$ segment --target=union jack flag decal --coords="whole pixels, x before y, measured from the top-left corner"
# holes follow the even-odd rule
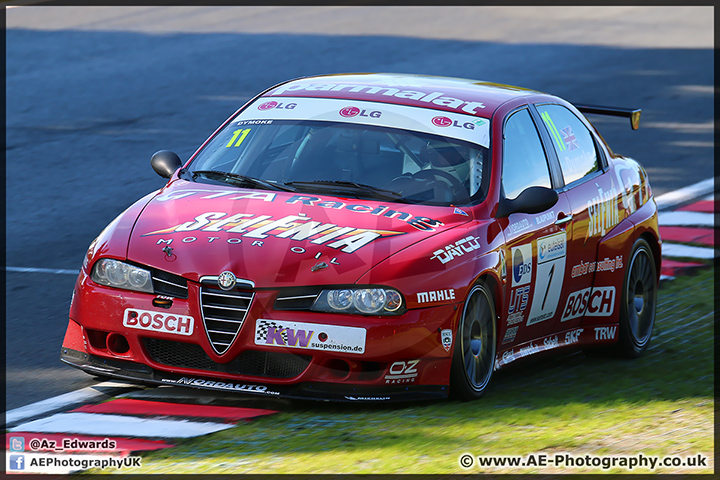
[[[569,126],[560,131],[564,142],[569,150],[573,150],[579,147],[576,137],[573,132],[571,127]]]

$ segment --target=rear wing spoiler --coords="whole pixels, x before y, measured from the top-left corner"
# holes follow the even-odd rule
[[[585,114],[595,114],[625,117],[630,119],[632,129],[636,131],[639,127],[641,113],[641,109],[624,108],[589,105],[576,105],[576,108],[581,112]]]

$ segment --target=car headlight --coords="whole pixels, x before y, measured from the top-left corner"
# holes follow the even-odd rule
[[[102,285],[119,288],[144,292],[153,293],[152,277],[150,271],[116,260],[115,259],[102,259],[95,263],[91,275],[91,279],[95,282]]]
[[[363,314],[368,315],[392,315],[402,313],[403,299],[402,295],[396,290],[387,288],[345,288],[347,289],[324,290],[320,293],[310,309],[314,311]]]

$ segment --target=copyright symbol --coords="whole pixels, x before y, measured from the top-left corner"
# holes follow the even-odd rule
[[[461,467],[465,468],[469,468],[473,465],[474,461],[473,456],[469,454],[462,454],[459,460]]]
[[[41,442],[37,439],[32,439],[29,444],[31,450],[37,450],[40,448],[41,444]]]

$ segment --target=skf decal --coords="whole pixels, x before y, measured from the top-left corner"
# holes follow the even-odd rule
[[[589,217],[589,224],[584,243],[591,237],[597,235],[603,236],[612,228],[619,223],[618,197],[618,192],[613,186],[610,191],[605,192],[600,186],[596,184],[598,195],[587,201],[587,205]]]
[[[571,293],[568,297],[561,321],[565,321],[583,316],[611,316],[614,310],[615,298],[615,286],[601,287],[588,288]]]
[[[384,378],[385,380],[385,384],[395,384],[414,383],[418,375],[417,365],[420,363],[420,359],[414,360],[394,362],[389,368],[388,373]]]
[[[614,327],[595,327],[595,340],[614,340],[616,335],[617,327],[613,326]]]
[[[455,294],[454,289],[443,290],[426,292],[421,292],[417,294],[417,299],[418,303],[425,303],[441,301],[454,300],[455,298]]]
[[[175,334],[187,336],[192,335],[194,327],[194,318],[189,316],[180,315],[163,312],[147,311],[133,308],[129,308],[124,310],[123,326],[131,328]]]
[[[444,249],[440,249],[433,252],[431,259],[437,258],[442,264],[446,264],[456,257],[460,257],[477,249],[480,249],[481,247],[478,241],[481,237],[468,236],[452,244],[445,246]]]
[[[324,224],[302,214],[296,215],[290,215],[274,221],[271,215],[259,215],[242,213],[230,215],[224,212],[207,212],[196,216],[193,220],[165,229],[147,233],[142,236],[163,235],[184,232],[218,232],[233,233],[246,238],[257,239],[263,239],[271,237],[302,241],[309,240],[313,244],[325,244],[329,247],[338,249],[346,253],[351,253],[379,238],[403,234],[401,232],[378,230],[359,229],[354,227],[340,227],[333,224]],[[197,240],[196,237],[188,237],[182,240],[187,243]],[[228,243],[240,243],[241,239],[232,242],[228,238]],[[220,237],[208,237],[209,242]],[[163,241],[169,244],[173,239]]]
[[[576,329],[568,332],[565,334],[565,343],[566,345],[570,345],[578,342],[579,340],[580,334],[585,330],[581,328],[580,329]]]
[[[366,332],[364,328],[283,321],[258,319],[256,323],[255,336],[255,344],[265,346],[289,347],[313,350],[336,351],[346,353],[363,354],[365,349]]]

